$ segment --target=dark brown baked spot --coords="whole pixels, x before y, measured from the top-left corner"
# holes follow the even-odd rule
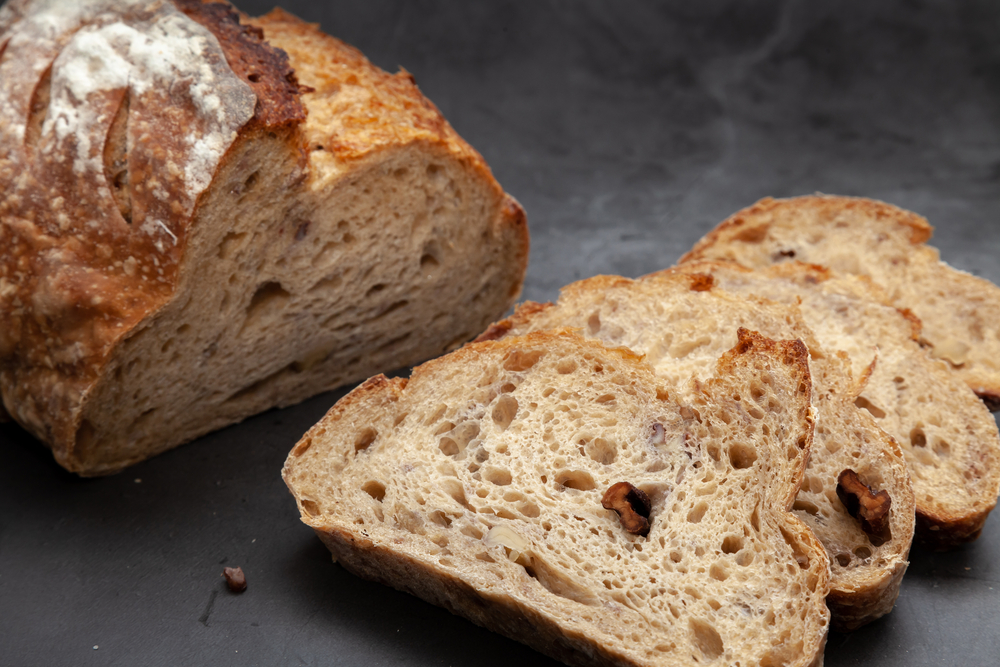
[[[709,274],[696,273],[689,276],[690,282],[690,290],[699,292],[711,290],[714,284],[714,277]]]

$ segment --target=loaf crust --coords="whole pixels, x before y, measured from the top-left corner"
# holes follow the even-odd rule
[[[354,573],[413,594],[572,665],[682,665],[721,659],[724,663],[821,665],[828,614],[822,602],[827,579],[826,555],[810,531],[787,512],[802,475],[811,427],[807,351],[798,341],[774,342],[747,331],[718,364],[719,376],[692,390],[692,402],[676,402],[635,354],[626,349],[610,349],[567,332],[545,332],[470,345],[416,369],[409,380],[374,377],[339,402],[291,451],[282,474],[299,506],[303,521],[315,530],[338,562]],[[742,440],[757,430],[752,419],[734,418],[732,440],[718,436],[720,410],[742,412],[736,393],[751,402],[749,386],[768,375],[777,395],[783,396],[781,427],[757,442],[753,461],[711,452],[721,441],[747,454]],[[602,488],[624,474],[654,494],[649,537],[626,534],[614,513],[600,507]],[[697,503],[702,476],[709,486],[743,480],[743,493],[720,495],[709,511],[729,518],[717,526],[715,518],[683,519]],[[564,442],[561,431],[588,423],[592,438],[586,446]],[[781,537],[758,550],[747,515],[759,531]],[[663,594],[632,596],[648,587],[646,563]],[[724,545],[694,550],[709,533]],[[703,422],[712,426],[697,436],[682,429]],[[558,546],[572,533],[574,559]],[[596,444],[617,448],[614,457],[589,449]],[[575,476],[561,484],[559,466],[575,469]],[[663,442],[651,438],[650,423],[660,423]],[[663,464],[646,458],[662,446]],[[573,399],[541,390],[549,384]],[[601,544],[621,556],[599,555]],[[535,430],[547,422],[553,431],[547,435]],[[753,551],[752,565],[738,554]],[[740,612],[743,595],[751,604]],[[552,421],[542,411],[561,414]]]
[[[261,410],[293,402],[384,369],[416,363],[468,339],[513,302],[524,276],[528,242],[523,210],[495,182],[480,155],[462,141],[406,74],[388,75],[369,64],[358,52],[280,10],[253,22],[222,3],[89,0],[48,3],[12,0],[0,10],[0,185],[6,194],[0,205],[0,394],[7,412],[50,447],[60,465],[84,475],[109,473]],[[382,184],[396,196],[371,195],[399,207],[404,195],[380,170],[436,164],[438,180],[460,182],[481,213],[460,222],[461,213],[446,208],[446,225],[432,217],[406,246],[394,238],[384,256],[400,285],[420,273],[422,256],[430,258],[437,283],[454,270],[464,283],[453,296],[464,310],[395,345],[383,333],[439,313],[426,311],[428,300],[394,298],[395,283],[368,298],[369,311],[383,312],[400,303],[381,329],[370,331],[372,354],[354,344],[364,327],[349,316],[339,337],[318,324],[303,341],[276,341],[279,328],[261,320],[270,332],[227,324],[227,319],[252,320],[251,305],[288,303],[288,310],[336,313],[337,293],[289,286],[324,270],[281,267],[282,258],[263,255],[283,251],[290,266],[299,247],[362,237],[353,219],[347,236],[324,199],[348,203],[350,182]],[[470,280],[442,242],[422,253],[419,245],[433,230],[445,234],[481,234],[468,261],[483,263],[482,279]],[[372,285],[361,285],[363,266],[354,285],[345,281],[342,301],[360,302]],[[240,263],[231,276],[218,276],[211,266],[224,258]],[[299,84],[293,69],[328,87],[320,92]],[[211,297],[210,291],[232,290],[230,307]],[[356,255],[356,262],[378,268],[381,256]],[[285,50],[264,36],[273,30]],[[371,225],[391,227],[376,215]],[[250,342],[232,341],[238,331]]]
[[[752,328],[772,338],[797,338],[803,340],[812,354],[813,399],[819,424],[806,478],[795,505],[796,513],[815,533],[826,548],[832,568],[829,602],[834,626],[848,631],[890,612],[897,598],[914,532],[914,495],[901,449],[893,439],[880,429],[867,411],[857,409],[854,402],[864,379],[853,380],[848,360],[826,349],[816,338],[795,306],[729,293],[715,285],[710,274],[689,273],[684,267],[651,274],[636,280],[613,276],[598,276],[563,287],[558,304],[523,304],[512,316],[489,327],[480,340],[560,327],[575,327],[583,334],[614,345],[623,345],[644,356],[659,376],[675,381],[688,377],[700,378],[711,372],[715,355],[736,342],[737,327]],[[837,475],[850,466],[870,484],[887,490],[892,498],[891,540],[875,545],[846,511],[836,495]]]
[[[766,198],[724,220],[681,258],[681,263],[699,259],[732,259],[753,269],[792,260],[821,265],[849,274],[867,275],[885,289],[891,302],[899,308],[911,310],[923,324],[921,341],[934,357],[942,360],[994,410],[1000,403],[1000,287],[941,262],[938,251],[928,244],[934,229],[924,218],[912,212],[871,199],[818,195],[781,199]]]

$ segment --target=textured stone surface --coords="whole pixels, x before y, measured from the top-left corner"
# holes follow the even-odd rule
[[[764,195],[785,196],[819,191],[879,198],[924,214],[937,228],[934,242],[952,265],[1000,283],[1000,6],[994,3],[904,2],[867,3],[677,2],[310,3],[290,0],[284,6],[357,46],[384,69],[404,65],[462,135],[486,157],[500,182],[526,206],[532,233],[532,254],[524,298],[554,299],[560,285],[601,272],[637,276],[669,265],[717,222]],[[47,451],[9,423],[0,430],[0,664],[321,664],[472,665],[552,664],[539,655],[406,595],[358,580],[330,564],[328,552],[298,518],[278,473],[287,451],[339,395],[323,395],[294,408],[262,415],[107,479],[79,480],[57,468]],[[991,517],[979,542],[945,555],[914,550],[896,610],[889,617],[849,635],[831,634],[826,654],[827,666],[995,665],[1000,655],[1000,519]],[[238,597],[229,593],[220,574],[225,565],[243,567],[249,590]],[[262,13],[273,2],[242,2],[248,13]]]

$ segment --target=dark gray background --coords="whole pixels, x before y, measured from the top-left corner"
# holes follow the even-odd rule
[[[919,212],[931,219],[944,260],[1000,283],[1000,4],[989,2],[784,2],[416,2],[312,3],[289,1],[285,7],[362,49],[377,64],[391,71],[404,65],[462,135],[485,156],[498,179],[526,208],[533,237],[524,298],[553,300],[560,285],[598,273],[638,275],[668,266],[719,220],[762,197],[822,192],[876,197]],[[326,550],[302,523],[278,473],[289,449],[341,394],[336,391],[283,411],[271,411],[106,479],[80,480],[56,467],[47,451],[12,424],[0,426],[0,665],[464,665],[480,667],[553,663],[540,655],[407,595],[358,580],[330,562]],[[979,542],[948,554],[930,554],[915,547],[896,610],[888,617],[853,634],[830,634],[826,665],[994,665],[1000,662],[1000,520],[994,515]],[[239,597],[227,592],[219,575],[224,564],[244,567],[250,589]],[[243,2],[250,14],[267,11],[268,2]]]

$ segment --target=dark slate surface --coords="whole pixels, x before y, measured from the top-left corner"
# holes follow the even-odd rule
[[[484,154],[498,178],[529,212],[533,254],[523,297],[538,300],[555,299],[559,285],[598,273],[638,275],[667,266],[717,222],[760,197],[824,192],[881,198],[929,217],[944,260],[1000,283],[1000,4],[907,1],[871,3],[744,2],[531,2],[456,3],[441,2],[289,3],[285,6],[357,46],[383,68],[406,67],[464,137]],[[480,667],[556,663],[416,599],[355,578],[331,563],[324,547],[302,524],[278,474],[286,452],[343,392],[338,391],[283,411],[271,411],[109,478],[82,481],[60,470],[45,450],[14,425],[0,425],[0,665],[466,665]],[[994,665],[1000,663],[1000,519],[993,516],[979,542],[946,555],[914,550],[897,608],[889,617],[852,634],[831,634],[825,658],[828,666]],[[246,572],[250,590],[238,597],[225,590],[220,570],[238,563]],[[267,2],[244,3],[251,14],[268,10]]]

